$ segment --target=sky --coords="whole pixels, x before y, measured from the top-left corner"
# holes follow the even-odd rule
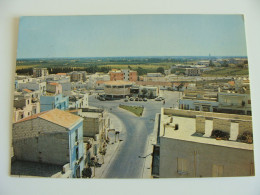
[[[243,15],[109,15],[105,16],[26,16],[20,18],[17,54],[17,58],[42,58],[65,57],[99,57],[122,56],[207,56],[211,53],[211,56],[247,56],[245,34]]]

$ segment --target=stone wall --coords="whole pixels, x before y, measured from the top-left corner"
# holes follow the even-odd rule
[[[169,138],[161,137],[160,140],[160,178],[174,178],[197,177],[210,177],[214,176],[213,171],[214,166],[223,166],[223,177],[238,176],[249,176],[254,175],[254,159],[253,150],[241,149],[221,146],[180,140],[173,139]],[[186,170],[183,172],[178,172],[178,158],[186,159]]]
[[[162,114],[167,115],[181,116],[186,117],[190,117],[195,118],[197,114],[198,115],[201,115],[208,118],[227,118],[231,119],[246,120],[252,120],[252,118],[251,116],[243,115],[230,114],[220,113],[209,112],[197,111],[186,110],[172,109],[162,108]]]
[[[21,160],[47,163],[61,165],[65,164],[69,162],[69,142],[68,131],[64,128],[60,126],[39,118],[21,122],[13,124],[13,129],[12,134],[13,138],[12,142],[13,144],[14,154],[17,160]]]
[[[99,118],[92,118],[84,117],[83,126],[83,136],[86,137],[94,137],[97,133],[98,135],[101,129],[100,128],[100,123]]]
[[[229,133],[230,135],[231,121],[230,119],[217,118],[213,118],[213,130],[219,130],[223,132]]]
[[[247,131],[252,133],[252,121],[238,121],[239,125],[239,134],[242,134]]]

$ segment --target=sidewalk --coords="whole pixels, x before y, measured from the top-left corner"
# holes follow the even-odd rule
[[[115,143],[115,134],[114,132],[110,132],[108,133],[110,140],[111,141],[107,144],[107,148],[106,155],[104,155],[104,159],[102,155],[98,154],[99,162],[103,165],[100,167],[95,167],[95,173],[92,167],[93,178],[104,178],[112,162],[117,154],[118,150],[122,143],[118,140],[118,136]],[[113,114],[109,113],[109,115],[111,122],[110,129],[114,129],[121,132],[126,131],[125,127],[121,121]],[[102,164],[103,162],[103,158],[104,160],[104,164]],[[120,140],[120,136],[119,134],[119,138]]]
[[[152,165],[153,155],[152,157],[153,149],[153,144],[155,144],[157,143],[157,139],[158,127],[159,126],[155,125],[154,128],[153,132],[150,134],[147,140],[146,150],[145,154],[152,154],[148,156],[145,159],[142,175],[142,177],[140,178],[149,179],[153,178],[151,174],[152,172]],[[159,114],[156,114],[154,125],[155,124],[158,124],[159,120]]]

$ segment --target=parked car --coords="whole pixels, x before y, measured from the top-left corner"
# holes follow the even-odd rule
[[[143,101],[142,97],[141,99],[140,97],[138,101]]]
[[[147,101],[147,98],[143,98],[143,101]]]
[[[156,99],[155,97],[155,101],[161,101],[162,100],[161,97],[157,97]]]
[[[136,96],[135,101],[139,101],[139,98],[137,97]]]
[[[160,96],[161,100],[165,100],[165,97],[161,97]]]
[[[125,100],[124,98],[124,102],[128,102],[128,101],[127,97]]]
[[[105,101],[106,99],[103,97],[102,97],[97,98],[101,101]]]
[[[131,101],[133,101],[135,99],[132,97],[128,99]]]

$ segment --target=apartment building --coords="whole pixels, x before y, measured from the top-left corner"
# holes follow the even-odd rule
[[[14,98],[13,118],[13,122],[15,122],[21,119],[25,118],[29,116],[31,116],[40,112],[40,104],[38,100],[39,99],[33,99],[30,95],[26,95],[18,94],[20,95],[15,95]]]
[[[81,82],[81,81],[85,82],[86,80],[86,72],[84,71],[74,71],[66,74],[69,76],[70,76],[70,81],[73,82]]]
[[[125,69],[119,70],[114,69],[109,72],[110,77],[110,81],[116,81],[120,80],[127,81],[137,81],[137,71],[133,71],[128,69]]]
[[[48,75],[48,69],[46,68],[33,68],[33,78],[42,77],[44,77]]]

